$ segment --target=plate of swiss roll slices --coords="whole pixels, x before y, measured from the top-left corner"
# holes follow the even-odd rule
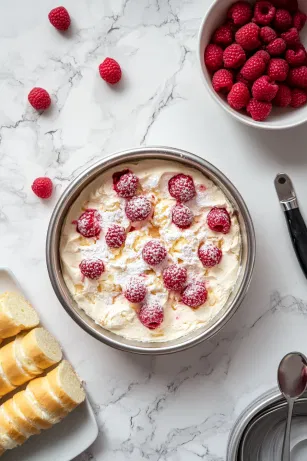
[[[26,298],[18,282],[10,270],[0,267],[0,456],[2,461],[70,461],[88,448],[98,436],[98,428],[94,414],[84,390],[81,378],[77,374],[70,363],[64,358],[59,342],[40,321],[36,311]]]

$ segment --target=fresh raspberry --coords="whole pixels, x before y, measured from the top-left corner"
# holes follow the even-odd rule
[[[220,46],[224,48],[232,44],[233,42],[233,34],[231,26],[228,23],[217,28],[213,35],[212,39],[213,43]]]
[[[53,184],[50,178],[46,177],[40,177],[35,179],[31,187],[33,192],[40,198],[44,199],[48,199],[52,195],[53,185]]]
[[[275,30],[274,30],[270,27],[266,26],[266,27],[261,28],[260,33],[260,37],[263,42],[263,43],[268,44],[277,38],[277,34]]]
[[[240,67],[244,64],[246,60],[246,56],[245,52],[241,46],[237,44],[232,44],[224,50],[223,57],[224,65],[226,68],[230,68],[235,69]]]
[[[105,269],[104,264],[101,259],[89,259],[87,260],[82,260],[82,261],[79,266],[82,275],[92,280],[97,279],[101,276]]]
[[[187,279],[187,271],[185,268],[175,264],[173,264],[163,271],[163,279],[165,287],[169,290],[177,291],[181,291]]]
[[[271,112],[272,108],[272,103],[262,102],[255,99],[251,99],[248,106],[247,107],[247,111],[255,121],[264,121],[267,119]]]
[[[138,315],[139,315],[139,319],[142,324],[146,327],[151,330],[153,330],[159,327],[163,321],[164,319],[164,312],[162,307],[158,302],[154,301],[149,304],[148,303],[144,303],[141,307]]]
[[[304,90],[295,88],[292,92],[292,97],[290,105],[294,108],[298,108],[306,104],[307,99],[307,95],[305,91]]]
[[[233,85],[233,74],[228,70],[224,69],[220,69],[213,75],[212,82],[213,87],[216,92],[219,93],[228,94],[231,89]]]
[[[143,196],[135,196],[128,200],[125,207],[125,211],[127,216],[129,220],[133,222],[140,221],[147,219],[150,215],[152,211],[152,205],[150,201],[147,197]]]
[[[126,286],[124,291],[124,295],[129,302],[134,303],[139,303],[143,301],[147,293],[147,289],[145,284],[141,278],[139,277],[131,277],[128,282]]]
[[[270,24],[273,20],[275,17],[276,12],[276,8],[268,1],[258,1],[255,6],[253,22],[254,22],[259,25],[266,26]]]
[[[172,210],[172,222],[178,227],[182,229],[186,229],[186,228],[190,227],[193,221],[193,214],[191,210],[186,206],[182,204],[177,204],[179,205],[174,206]]]
[[[229,94],[228,95],[227,100],[229,104],[232,108],[236,110],[240,110],[246,107],[249,101],[250,97],[250,93],[248,87],[243,83],[238,82],[234,84]]]
[[[277,8],[286,9],[292,13],[296,12],[298,9],[298,1],[296,0],[271,0],[275,7]]]
[[[223,66],[223,50],[220,46],[213,44],[209,44],[206,48],[205,50],[204,57],[205,64],[208,70],[212,72],[214,72],[222,68]]]
[[[197,281],[196,281],[187,285],[182,294],[182,298],[181,299],[184,304],[192,308],[197,308],[206,302],[208,295],[206,288],[205,283]]]
[[[69,14],[65,7],[61,6],[51,10],[48,15],[49,20],[52,25],[57,29],[63,31],[67,30],[69,27],[71,22]]]
[[[51,103],[51,99],[49,94],[45,89],[37,87],[36,87],[32,89],[28,95],[28,100],[34,109],[39,110],[44,110],[48,109]]]
[[[287,85],[281,84],[280,83],[278,90],[278,91],[273,101],[273,104],[278,107],[283,107],[281,108],[287,107],[290,105],[292,96],[291,95],[291,90]]]
[[[267,70],[267,74],[271,79],[279,82],[284,81],[285,81],[288,75],[289,70],[289,66],[287,62],[283,59],[279,58],[274,58],[269,62]]]
[[[114,184],[114,188],[115,190],[119,196],[125,198],[129,198],[133,197],[136,193],[138,187],[139,181],[138,177],[134,174],[130,172],[121,176],[117,183]]]
[[[210,243],[206,243],[199,248],[198,253],[199,258],[204,267],[209,268],[213,267],[217,265],[221,262],[222,256],[222,252],[219,248],[214,245]]]
[[[281,34],[281,38],[283,38],[286,43],[287,46],[290,47],[300,45],[300,37],[297,29],[293,27],[294,28],[289,29],[288,31]]]
[[[105,236],[105,238],[107,245],[111,248],[118,248],[122,246],[126,239],[126,233],[124,228],[116,224],[115,224],[110,227],[109,227]]]
[[[242,27],[236,32],[235,39],[238,44],[241,45],[244,50],[249,51],[253,50],[259,47],[261,43],[260,44],[259,35],[260,30],[259,26],[254,23],[248,23]]]
[[[252,89],[252,93],[254,98],[259,101],[267,102],[271,102],[275,97],[278,91],[278,85],[274,82],[267,76],[263,76],[254,82]]]
[[[81,214],[76,223],[77,225],[77,231],[83,236],[89,238],[95,237],[99,236],[101,229],[101,215],[97,210],[93,209],[87,209]]]
[[[307,88],[307,67],[305,66],[301,66],[301,67],[290,69],[289,73],[289,77],[288,80],[290,85],[296,87],[304,89]]]
[[[286,49],[286,45],[285,41],[281,38],[277,38],[267,45],[266,49],[270,56],[278,56],[282,55],[285,51]]]
[[[277,9],[276,12],[274,21],[274,25],[275,29],[281,32],[287,31],[292,25],[292,17],[288,10],[282,9]]]
[[[242,83],[248,87],[250,90],[252,86],[252,82],[251,82],[244,78],[240,72],[236,75],[236,82],[238,83]]]
[[[261,50],[257,51],[254,55],[254,56],[262,58],[265,63],[267,64],[270,60],[271,59],[270,55],[267,51],[263,50]]]
[[[114,84],[118,83],[121,79],[122,73],[121,68],[117,61],[116,61],[112,58],[107,57],[99,66],[99,71],[101,78],[110,84]]]
[[[298,49],[287,49],[285,57],[288,63],[291,67],[298,67],[303,65],[306,61],[306,53],[305,49],[301,48],[296,48]]]
[[[232,5],[228,11],[227,16],[236,26],[242,26],[250,22],[252,17],[252,9],[250,3],[246,1],[238,1]]]
[[[249,58],[241,70],[241,73],[243,77],[250,81],[254,81],[255,80],[264,74],[266,68],[266,64],[262,58],[258,56],[251,56],[253,57]]]
[[[293,26],[299,31],[301,31],[305,25],[307,19],[307,15],[304,13],[300,11],[297,11],[293,17]]]
[[[148,242],[147,242],[144,247],[142,252],[142,256],[144,260],[148,265],[153,266],[159,265],[166,257],[167,256],[167,252],[165,248],[160,241],[156,240],[152,240]]]
[[[194,182],[192,177],[188,175],[182,174],[177,174],[170,179],[168,183],[169,194],[179,202],[186,202],[192,199],[196,194]]]
[[[209,227],[212,231],[219,232],[224,234],[228,234],[230,230],[231,224],[231,222],[230,217],[228,212],[225,208],[221,208],[213,207],[208,214],[207,218],[207,222]]]

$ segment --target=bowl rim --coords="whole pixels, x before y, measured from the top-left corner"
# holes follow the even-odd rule
[[[51,216],[47,232],[46,243],[46,260],[49,277],[54,291],[58,299],[66,311],[75,322],[88,333],[100,341],[114,348],[128,352],[140,354],[160,355],[172,353],[187,349],[213,336],[227,323],[237,310],[242,302],[250,285],[255,262],[256,250],[256,241],[253,223],[247,207],[241,195],[229,179],[217,168],[206,160],[191,153],[174,148],[156,146],[131,149],[111,154],[101,159],[85,169],[72,181],[64,191],[58,201]],[[145,159],[168,160],[178,162],[197,169],[206,175],[205,170],[219,181],[238,205],[246,230],[246,239],[247,257],[244,271],[240,285],[226,312],[212,325],[208,329],[184,342],[184,336],[177,340],[183,339],[182,344],[173,344],[157,347],[150,345],[154,343],[141,343],[137,345],[122,344],[122,337],[118,335],[113,339],[104,334],[103,327],[98,331],[87,322],[83,318],[65,299],[62,290],[68,291],[62,275],[59,251],[59,244],[62,226],[68,211],[76,197],[72,198],[73,191],[78,196],[87,185],[103,173],[102,167],[105,171],[115,166],[125,163],[145,160]],[[82,189],[76,189],[83,183]],[[145,348],[144,344],[150,344]]]
[[[202,39],[203,31],[210,15],[215,7],[221,0],[214,0],[210,6],[201,22],[198,34],[198,63],[201,74],[207,90],[213,100],[229,114],[237,120],[246,125],[258,128],[275,131],[276,130],[285,130],[296,127],[300,126],[307,122],[307,109],[306,112],[306,117],[301,120],[292,122],[282,126],[277,126],[269,125],[265,122],[267,121],[261,122],[256,121],[251,118],[246,118],[241,115],[240,112],[236,111],[226,104],[220,96],[213,90],[212,86],[209,82],[203,69],[203,62],[204,58],[203,53],[204,49],[202,47]],[[207,74],[209,78],[209,73],[207,73]],[[232,2],[235,3],[235,0]]]

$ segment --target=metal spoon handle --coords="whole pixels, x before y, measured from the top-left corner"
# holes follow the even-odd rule
[[[289,398],[288,403],[288,414],[287,418],[286,427],[283,444],[282,453],[282,461],[290,461],[290,442],[291,426],[293,411],[294,404],[294,400]]]

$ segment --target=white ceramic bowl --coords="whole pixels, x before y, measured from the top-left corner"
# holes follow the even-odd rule
[[[279,130],[289,128],[300,125],[307,121],[307,104],[299,109],[284,108],[284,109],[274,108],[271,114],[267,120],[263,122],[259,122],[255,121],[245,113],[236,111],[229,106],[226,99],[221,96],[214,91],[211,82],[211,76],[206,67],[204,61],[204,52],[206,47],[210,42],[211,37],[216,28],[224,22],[228,8],[237,0],[215,0],[209,9],[201,24],[199,35],[198,49],[201,72],[204,78],[205,85],[209,93],[218,104],[231,115],[238,120],[243,123],[256,128],[261,128],[273,130]],[[307,46],[307,23],[304,29],[300,33],[302,43]],[[307,14],[307,0],[299,0],[300,9]],[[255,0],[248,0],[254,5]]]

